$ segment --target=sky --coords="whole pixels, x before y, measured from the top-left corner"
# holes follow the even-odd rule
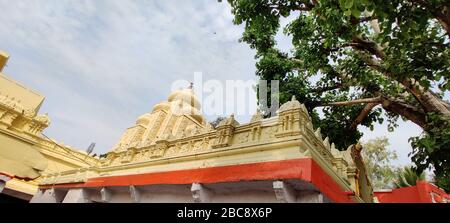
[[[244,27],[234,25],[230,7],[227,2],[219,3],[215,0],[157,1],[137,0],[18,0],[0,0],[0,49],[8,52],[11,56],[4,73],[47,97],[41,109],[40,113],[48,113],[52,121],[45,134],[61,143],[84,150],[94,141],[97,145],[93,153],[101,154],[108,151],[119,139],[124,130],[134,124],[138,116],[150,111],[154,104],[167,99],[173,83],[179,79],[192,81],[195,72],[201,72],[204,80],[217,80],[224,84],[226,80],[256,80],[254,52],[247,44],[238,42]],[[364,128],[364,141],[381,136],[387,136],[391,143],[389,149],[398,151],[399,159],[396,164],[409,164],[408,152],[412,151],[407,138],[419,135],[422,131],[410,122],[401,122],[395,132],[389,133],[386,125],[377,125],[374,132]],[[289,47],[289,38],[279,35],[277,39],[279,47]],[[238,121],[242,123],[249,121],[250,115],[237,116]],[[256,106],[256,97],[248,96],[248,104]],[[243,99],[238,97],[225,99],[230,103]],[[212,121],[217,116],[207,115],[208,120]]]

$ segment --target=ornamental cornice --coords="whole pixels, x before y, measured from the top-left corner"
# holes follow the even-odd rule
[[[311,118],[305,106],[294,99],[281,106],[277,116],[265,120],[258,111],[249,123],[240,125],[235,119],[233,115],[222,121],[215,129],[211,127],[204,127],[200,129],[191,125],[186,125],[184,131],[179,132],[175,135],[165,134],[155,139],[149,144],[132,143],[126,149],[109,152],[106,157],[99,160],[97,167],[100,175],[119,173],[130,173],[144,171],[152,166],[181,162],[199,162],[203,160],[208,163],[200,166],[212,166],[211,162],[206,160],[216,157],[226,157],[235,155],[245,157],[249,160],[258,159],[249,154],[263,153],[267,155],[259,155],[265,159],[277,159],[276,153],[281,158],[285,156],[295,158],[308,157],[312,158],[334,178],[344,188],[349,189],[358,176],[354,174],[356,167],[348,150],[344,151],[337,150],[334,144],[330,142],[328,137],[323,138],[320,128],[314,130]],[[78,180],[82,178],[79,173],[66,172],[59,175],[62,179],[69,179],[68,174],[73,177],[77,176]],[[286,152],[277,152],[277,150]]]

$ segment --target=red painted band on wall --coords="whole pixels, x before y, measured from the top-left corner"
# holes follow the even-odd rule
[[[27,181],[31,181],[35,179],[28,178],[25,178],[16,176],[8,175],[10,174],[2,173],[0,171],[0,175],[10,178],[10,180],[15,179]]]
[[[13,179],[11,178],[15,178],[14,177],[8,174],[4,173],[0,173],[0,175]]]
[[[444,202],[444,199],[450,200],[450,195],[441,189],[434,185],[427,182],[421,181],[417,181],[416,185],[414,186],[395,189],[391,191],[379,192],[374,192],[380,203],[427,203],[438,202],[436,203]]]

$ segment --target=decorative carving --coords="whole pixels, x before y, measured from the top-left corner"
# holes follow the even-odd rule
[[[3,109],[0,107],[0,121],[7,112],[7,110]]]
[[[27,109],[23,111],[23,116],[29,118],[34,118],[32,117],[36,116],[37,112],[36,110],[31,109]],[[49,126],[50,122],[49,120],[47,126]],[[45,115],[47,115],[46,113]]]
[[[46,127],[48,127],[50,124],[50,118],[48,117],[48,113],[45,113],[47,114],[36,116],[34,119],[34,120],[40,123]]]
[[[204,137],[201,143],[202,149],[202,150],[206,150],[208,149],[210,144],[210,140],[208,136]]]
[[[290,101],[282,105],[277,112],[277,113],[281,113],[287,111],[299,109],[301,109],[301,103],[298,101],[297,101],[295,96],[294,95]]]
[[[241,143],[245,143],[249,141],[249,134],[250,133],[246,132],[239,135],[239,142]]]
[[[336,157],[340,157],[340,151],[335,148],[335,144],[333,143],[331,144],[331,148],[330,150],[333,156]]]
[[[100,162],[102,166],[107,166],[111,165],[116,158],[117,158],[117,154],[115,152],[112,152],[108,153],[106,158],[102,159]]]
[[[193,142],[193,147],[192,151],[195,152],[203,150],[203,139],[202,141],[198,141],[194,143]]]
[[[190,148],[189,144],[183,144],[181,145],[180,154],[185,154],[189,152]]]
[[[326,149],[331,150],[329,139],[327,136],[323,142],[323,146],[324,145]]]
[[[8,113],[4,114],[1,120],[3,123],[9,126],[11,126],[14,120],[19,117],[19,115],[14,113],[6,112]]]
[[[12,110],[19,111],[17,112],[23,113],[21,112],[25,110],[24,109],[22,105],[21,106],[21,101],[16,99],[15,97],[9,97],[9,95],[4,95],[0,94],[0,105],[2,105]]]
[[[294,95],[292,99],[292,100],[282,105],[278,111],[278,116],[279,114],[278,121],[279,130],[275,137],[281,138],[282,137],[298,135],[300,134],[300,123],[301,122],[305,119],[302,115],[302,120],[300,121],[300,117],[301,105],[296,99]]]
[[[129,144],[133,147],[137,147],[141,144],[144,132],[145,132],[146,128],[142,126],[137,126],[134,134],[132,139],[131,140],[131,144]]]
[[[132,161],[136,154],[136,149],[132,148],[130,149],[129,149],[124,153],[122,153],[121,159],[121,163],[130,163]]]
[[[150,158],[159,158],[163,157],[169,147],[169,142],[165,140],[159,140],[158,142],[157,140],[155,147],[152,149],[150,149],[149,154]]]
[[[262,129],[261,132],[261,136],[260,138],[265,140],[269,140],[275,138],[278,131],[278,124],[277,126],[267,127]]]
[[[225,147],[230,145],[233,137],[235,128],[239,126],[239,123],[234,119],[234,115],[231,115],[230,117],[226,119],[221,121],[218,126],[216,132],[217,139],[215,145],[214,143],[213,148],[218,148]]]
[[[221,121],[217,127],[218,128],[222,127],[223,126],[227,126],[238,127],[240,124],[235,120],[234,115],[233,113],[230,117],[225,119]]]
[[[182,143],[180,142],[176,142],[175,145],[174,149],[175,153],[179,153],[181,151],[182,147]]]
[[[199,133],[199,129],[198,128],[196,125],[190,125],[188,126],[187,126],[185,130],[184,129],[184,133],[183,136],[185,137],[189,137],[195,135]]]
[[[345,161],[346,161],[348,165],[350,165],[354,166],[355,164],[352,157],[352,147],[355,145],[351,145],[346,149],[348,150],[342,151],[341,152],[342,156]]]
[[[323,141],[322,135],[321,132],[321,128],[319,128],[315,131],[315,135],[317,138],[318,139],[321,141]]]
[[[262,129],[260,125],[259,125],[252,127],[251,132],[251,140],[254,141],[258,141],[260,139],[262,131]]]
[[[209,123],[207,123],[205,129],[204,127],[202,133],[208,133],[214,130],[214,127]]]
[[[75,182],[82,182],[84,181],[84,177],[83,174],[84,176],[84,171],[82,169],[78,169],[74,178],[75,178]]]
[[[188,146],[188,151],[193,151],[194,150],[194,146],[195,144],[194,140],[190,140],[189,142],[188,140],[187,148]]]
[[[165,155],[168,156],[172,156],[178,153],[179,149],[180,148],[176,146],[173,146],[169,147],[166,151]]]
[[[251,123],[257,122],[262,120],[263,118],[263,116],[260,110],[261,109],[257,109],[257,110],[256,114],[253,115],[250,122]]]
[[[29,121],[25,126],[24,130],[29,133],[33,135],[38,135],[42,133],[42,131],[50,125],[50,120],[47,113],[44,115],[36,116],[33,120]]]

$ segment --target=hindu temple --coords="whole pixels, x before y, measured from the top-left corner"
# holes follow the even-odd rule
[[[241,202],[262,203],[284,202],[293,203],[322,203],[335,202],[354,203],[379,202],[378,198],[387,199],[383,194],[375,196],[360,155],[362,148],[358,143],[345,149],[337,148],[320,130],[315,128],[305,106],[295,98],[280,106],[276,116],[266,118],[257,110],[248,123],[239,123],[232,114],[213,128],[201,111],[201,103],[194,93],[193,86],[173,92],[163,101],[155,105],[128,127],[121,137],[103,158],[98,158],[44,136],[41,132],[51,124],[48,115],[38,113],[44,97],[0,72],[0,193],[35,203],[140,203],[163,202],[186,203],[196,202],[205,203]],[[1,69],[9,57],[3,52],[0,63]]]

